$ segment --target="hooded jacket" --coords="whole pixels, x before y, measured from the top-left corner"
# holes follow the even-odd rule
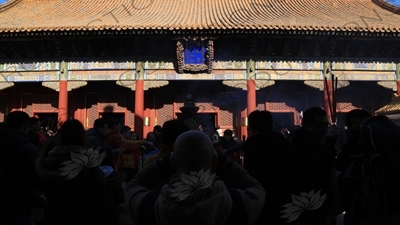
[[[145,224],[202,224],[206,225],[223,224],[253,224],[260,214],[265,198],[265,192],[261,185],[252,177],[239,165],[231,161],[222,155],[219,156],[217,169],[215,175],[218,177],[213,181],[211,185],[203,189],[196,189],[181,201],[176,201],[176,196],[171,195],[172,190],[181,179],[174,179],[167,184],[165,184],[170,177],[175,172],[169,164],[169,158],[169,154],[147,166],[127,185],[125,197],[133,223],[138,225]]]
[[[175,202],[175,198],[171,196],[172,189],[173,185],[177,183],[180,179],[175,179],[161,189],[161,192],[155,203],[155,214],[157,223],[165,225],[170,224],[196,224],[200,225],[207,224],[224,224],[228,217],[233,204],[231,196],[223,181],[215,181],[208,189],[197,189],[181,202]]]

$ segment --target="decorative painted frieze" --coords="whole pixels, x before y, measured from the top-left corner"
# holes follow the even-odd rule
[[[267,87],[272,86],[276,83],[275,82],[274,80],[256,80],[255,84],[256,86],[256,90],[260,90],[259,89]]]
[[[14,83],[12,82],[0,82],[0,91],[10,87],[14,86]]]
[[[241,89],[243,90],[247,90],[247,80],[224,80],[222,83],[227,86],[228,86]],[[276,81],[272,80],[255,80],[256,90],[274,85]]]
[[[188,73],[178,74],[173,70],[146,70],[145,73],[145,80],[220,80],[233,79],[237,80],[246,79],[246,71],[244,70],[213,70],[213,74],[204,73],[200,73],[194,74]]]
[[[324,81],[322,80],[307,80],[303,82],[305,83],[304,84],[311,87],[315,88],[321,91],[324,91]],[[337,87],[338,89],[346,87],[350,85],[350,82],[348,81],[338,80],[338,85]]]
[[[6,63],[0,64],[0,72],[6,71],[10,72],[11,71],[50,71],[59,70],[60,64],[59,66],[59,62],[37,62],[33,63]]]
[[[299,61],[256,61],[256,69],[277,70],[321,70],[322,68],[322,62],[316,61],[307,62]]]
[[[145,80],[144,83],[144,90],[147,90],[151,88],[157,88],[168,85],[170,83],[167,81],[163,80],[159,81],[153,80]],[[124,87],[129,88],[134,91],[135,91],[136,86],[135,85],[136,81],[135,80],[131,81],[126,81],[120,80],[116,82],[116,84]]]
[[[395,81],[378,81],[377,84],[381,86],[386,88],[391,89],[394,91],[397,91],[397,82]]]
[[[257,80],[261,79],[268,80],[323,80],[323,76],[322,71],[307,71],[287,70],[258,70],[256,73],[256,78]]]
[[[147,79],[164,80],[178,80],[180,75],[176,73],[156,73],[158,74],[153,74],[147,77]]]
[[[395,71],[332,71],[333,74],[338,77],[339,80],[348,80],[367,81],[391,81],[395,80]]]
[[[213,69],[241,69],[245,70],[246,68],[246,61],[214,61],[213,65]]]
[[[85,81],[68,81],[67,90],[67,91],[71,91],[87,85],[87,82]],[[59,90],[59,82],[57,81],[45,81],[47,82],[42,82],[42,86],[49,88],[58,92]]]
[[[389,70],[391,71],[396,69],[395,63],[387,62],[338,62],[333,62],[332,65],[332,69],[335,70],[362,70],[381,71],[385,71]]]
[[[68,79],[71,80],[85,80],[89,81],[102,80],[134,80],[135,78],[134,71],[132,70],[88,70],[86,71],[69,71]]]
[[[51,71],[31,72],[27,72],[20,71],[16,72],[0,72],[0,76],[4,81],[17,82],[32,82],[51,81],[55,81],[59,79],[59,72],[57,71]]]
[[[311,87],[315,88],[321,91],[325,90],[324,89],[324,85],[322,80],[308,80],[304,81],[304,84]]]
[[[124,87],[129,88],[132,90],[135,90],[135,86],[136,80],[131,80],[127,81],[123,80],[120,80],[116,81],[116,84]]]
[[[157,88],[168,85],[170,83],[167,81],[150,81],[146,80],[145,82],[144,80],[144,90],[147,90],[151,88]]]
[[[143,80],[243,80],[248,79],[249,72],[247,66],[248,62],[244,61],[218,61],[213,63],[213,69],[212,73],[184,73],[180,74],[176,71],[172,62],[143,62]],[[127,81],[137,79],[135,75],[136,71],[134,62],[68,62],[67,80],[74,81],[123,80]],[[256,61],[252,79],[261,80],[323,80],[323,69],[319,68],[324,64],[320,62],[284,62]],[[400,76],[395,74],[400,72],[395,63],[364,63],[332,62],[332,72],[340,80],[383,81],[395,81]],[[60,77],[61,63],[57,62],[47,62],[45,63],[19,64],[0,64],[0,75],[4,81],[15,82],[31,82],[58,81]]]
[[[156,61],[152,62],[146,61],[145,64],[145,69],[151,69],[149,70],[160,69],[169,69],[173,70],[175,69],[174,66],[173,62],[167,62],[159,61],[161,62]]]
[[[68,70],[115,70],[122,69],[120,70],[129,69],[134,69],[135,67],[135,63],[133,62],[128,61],[124,62],[101,62],[95,61],[93,62],[69,62],[68,65]]]
[[[247,80],[224,80],[222,83],[227,86],[241,89],[243,90],[247,90]]]

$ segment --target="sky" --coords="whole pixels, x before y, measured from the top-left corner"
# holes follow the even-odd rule
[[[387,2],[388,2],[395,5],[400,6],[400,0],[387,0]]]

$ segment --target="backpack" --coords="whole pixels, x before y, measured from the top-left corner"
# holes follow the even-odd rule
[[[361,135],[357,145],[356,153],[349,158],[353,161],[341,176],[339,183],[339,196],[341,205],[345,210],[353,215],[361,217],[376,214],[381,215],[386,212],[384,168],[381,156],[374,144],[372,137],[372,131],[370,126],[360,126]]]

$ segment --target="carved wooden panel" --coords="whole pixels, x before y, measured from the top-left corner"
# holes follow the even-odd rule
[[[134,96],[133,94],[129,94],[127,97],[126,116],[126,120],[125,125],[129,126],[134,127],[135,122],[134,105],[135,103]]]
[[[173,105],[174,97],[173,93],[157,93],[154,96],[155,100],[154,98],[155,105],[157,118],[156,119],[156,125],[161,125],[161,126],[167,121],[173,119],[173,111],[174,113]]]
[[[231,112],[228,110],[221,110],[220,113],[221,121],[219,125],[222,127],[222,126],[226,127],[224,126],[233,126],[234,123],[233,118],[233,112]]]
[[[126,120],[125,125],[132,127],[134,127],[135,123],[135,116],[134,112],[128,111],[127,112],[127,122]]]
[[[173,104],[164,104],[164,106],[162,108],[158,109],[157,114],[158,115],[157,120],[157,124],[155,125],[161,125],[161,126],[167,121],[173,119]]]
[[[340,112],[347,112],[354,109],[357,109],[357,107],[356,107],[350,102],[338,102],[337,105],[337,111]]]
[[[98,117],[99,119],[99,114],[97,108],[97,94],[86,94],[86,128],[93,127],[94,122]]]
[[[33,95],[33,111],[36,112],[58,112],[58,94],[42,94],[38,95]]]

